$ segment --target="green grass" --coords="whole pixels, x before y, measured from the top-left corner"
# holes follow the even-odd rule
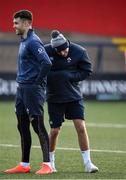
[[[61,148],[78,148],[78,144],[75,130],[73,125],[71,121],[66,121],[63,126],[60,134],[56,152],[56,163],[58,172],[50,175],[46,175],[40,176],[34,174],[35,171],[39,169],[39,166],[41,162],[41,152],[39,148],[32,148],[31,153],[31,162],[32,172],[27,174],[7,174],[0,172],[0,179],[126,179],[126,120],[126,102],[91,102],[87,101],[85,107],[87,128],[90,140],[91,154],[92,160],[100,169],[99,173],[91,174],[84,173],[84,169],[81,154],[79,150],[70,150],[58,149]],[[14,102],[0,102],[0,144],[8,144],[19,145],[19,147],[5,147],[0,145],[0,171],[15,166],[16,164],[20,162],[20,138],[18,132],[16,128],[16,119],[14,111]],[[33,145],[39,145],[37,137],[31,128],[33,141],[32,142]],[[45,104],[45,121],[47,129],[49,130],[47,108]],[[104,124],[111,125],[111,127],[103,127]],[[116,127],[115,129],[114,125],[121,125],[122,128]],[[102,150],[106,152],[99,152],[93,150]],[[95,126],[88,126],[92,123],[95,123]],[[102,125],[99,127],[96,125]]]

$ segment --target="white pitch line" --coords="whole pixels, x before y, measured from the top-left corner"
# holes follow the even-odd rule
[[[91,149],[92,152],[98,152],[111,153],[121,153],[125,154],[126,152],[126,151],[118,150],[103,150]],[[57,147],[58,150],[74,151],[80,151],[80,149],[78,148],[69,148]],[[13,147],[11,148],[16,148],[20,147],[20,145],[6,144],[0,144],[0,147],[11,147],[9,148]],[[32,148],[40,148],[40,146],[37,146],[33,145]]]
[[[87,123],[87,126],[90,127],[98,127],[102,128],[100,127],[107,128],[126,128],[126,124],[118,124],[104,123],[99,124],[101,123]]]
[[[126,124],[119,124],[105,123],[86,123],[86,126],[89,127],[103,128],[126,128]],[[67,122],[63,125],[66,126],[73,126],[73,123],[69,122]]]

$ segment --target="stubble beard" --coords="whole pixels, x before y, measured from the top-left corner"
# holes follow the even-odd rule
[[[16,35],[22,36],[23,34],[23,32],[21,30],[17,29],[16,30]]]

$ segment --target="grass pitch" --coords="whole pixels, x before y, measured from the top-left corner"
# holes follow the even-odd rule
[[[34,173],[38,170],[41,163],[41,153],[37,136],[31,128],[33,141],[32,139],[31,161],[30,161],[32,169],[31,173],[23,174],[7,174],[0,172],[0,179],[126,179],[126,102],[96,102],[86,101],[85,106],[87,128],[90,140],[91,156],[93,161],[99,168],[99,173],[91,174],[84,173],[84,169],[81,154],[79,150],[76,133],[72,122],[66,120],[63,126],[59,137],[59,141],[57,145],[56,156],[56,163],[58,172],[50,175],[35,175]],[[14,102],[0,102],[0,171],[7,169],[12,167],[16,165],[20,162],[20,138],[18,132],[16,128],[16,119],[14,111]],[[45,120],[46,126],[49,132],[47,108],[45,103]]]

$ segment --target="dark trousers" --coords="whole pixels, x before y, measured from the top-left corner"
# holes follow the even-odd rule
[[[17,115],[18,124],[17,126],[20,133],[21,139],[22,158],[21,161],[24,162],[29,162],[30,156],[30,151],[32,142],[31,138],[30,125],[30,120],[28,116],[29,115]],[[43,117],[41,116],[36,116],[36,115],[31,118],[31,123],[34,130],[38,136],[40,143],[41,148],[43,156],[43,162],[49,162],[49,141],[48,134],[45,128],[43,121]]]

